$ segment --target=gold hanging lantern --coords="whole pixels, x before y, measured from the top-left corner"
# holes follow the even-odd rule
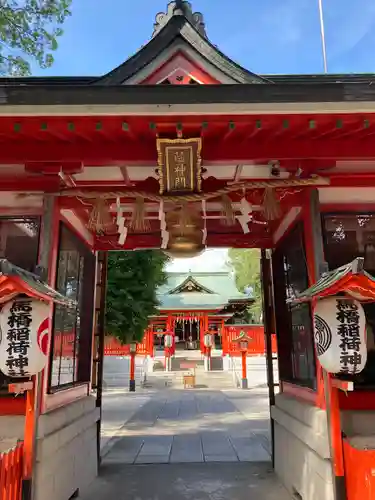
[[[204,250],[202,226],[202,220],[199,212],[196,211],[193,206],[183,203],[174,210],[166,213],[166,226],[169,233],[169,241],[165,253],[175,258],[179,257],[186,258],[197,256]]]

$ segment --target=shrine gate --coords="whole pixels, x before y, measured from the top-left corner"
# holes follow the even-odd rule
[[[49,338],[49,364],[38,380],[39,397],[35,407],[38,423],[38,445],[33,477],[38,500],[66,500],[88,484],[98,472],[100,432],[106,269],[106,251],[160,248],[173,257],[197,255],[207,247],[262,248],[262,271],[267,349],[271,350],[271,334],[276,332],[279,357],[280,391],[277,395],[270,384],[274,470],[291,493],[305,500],[330,499],[369,500],[374,489],[373,421],[375,413],[374,341],[369,346],[367,369],[349,387],[326,377],[317,359],[314,346],[311,303],[293,304],[290,300],[317,281],[321,275],[362,255],[366,271],[375,274],[375,84],[375,75],[257,75],[227,58],[208,37],[202,15],[193,12],[188,2],[170,2],[166,14],[158,15],[150,41],[136,54],[106,75],[93,77],[0,78],[0,256],[29,271],[36,272],[50,285],[79,303],[73,314],[51,306],[52,329]],[[0,430],[2,438],[22,439],[26,399],[8,393],[9,379],[1,377]],[[374,306],[366,306],[369,325],[375,320]],[[337,403],[335,412],[331,412],[332,401]]]

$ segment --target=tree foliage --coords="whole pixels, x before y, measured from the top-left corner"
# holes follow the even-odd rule
[[[230,265],[232,266],[235,272],[237,288],[243,293],[246,287],[251,287],[253,290],[253,294],[255,299],[254,303],[250,306],[249,311],[254,322],[260,322],[262,317],[262,291],[260,275],[260,250],[256,249],[229,249],[229,255]]]
[[[165,283],[167,276],[164,270],[168,257],[162,252],[158,250],[149,250],[145,251],[129,251],[109,252],[108,267],[106,325],[106,331],[110,334],[116,336],[121,342],[126,343],[133,341],[141,341],[148,324],[148,317],[157,313],[157,305],[156,291],[158,287]]]
[[[41,68],[46,68],[51,66],[54,60],[52,52],[56,50],[58,45],[57,40],[63,33],[61,26],[70,14],[70,7],[72,0],[0,0],[0,74],[7,74],[13,76],[24,76],[30,74],[30,60],[36,61]]]

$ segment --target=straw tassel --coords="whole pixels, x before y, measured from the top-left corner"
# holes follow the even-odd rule
[[[207,207],[206,200],[203,199],[202,202],[202,212],[203,222],[204,226],[202,230],[202,243],[205,247],[206,246],[207,238]]]
[[[225,224],[230,226],[234,225],[236,220],[235,217],[235,213],[232,206],[232,202],[229,196],[224,194],[221,198],[222,208],[222,214],[224,218],[224,222]]]
[[[180,233],[182,236],[185,235],[189,225],[191,225],[192,222],[191,215],[189,212],[189,207],[187,203],[182,203],[178,214],[179,219],[179,223]]]
[[[146,219],[145,200],[141,197],[137,197],[135,201],[134,208],[131,220],[129,224],[129,229],[135,232],[147,232],[151,229],[149,221]]]
[[[88,229],[93,231],[98,234],[103,233],[107,233],[111,231],[114,227],[114,222],[109,210],[109,205],[107,201],[103,199],[96,200],[91,212],[89,220],[87,225]]]
[[[275,191],[272,187],[266,187],[264,191],[263,204],[263,212],[266,220],[271,221],[278,219],[281,215],[281,210],[280,203],[276,196]]]

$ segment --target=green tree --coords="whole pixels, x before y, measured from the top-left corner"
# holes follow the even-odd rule
[[[262,314],[262,291],[260,275],[260,249],[229,249],[229,262],[235,272],[237,288],[243,292],[246,287],[250,287],[253,289],[253,293],[255,300],[253,304],[248,308],[254,322],[260,322]]]
[[[46,68],[51,66],[54,60],[52,53],[57,49],[57,38],[63,34],[61,26],[70,14],[70,7],[72,0],[0,0],[0,74],[5,74],[13,76],[24,76],[30,74],[30,60],[36,61],[41,68]]]
[[[166,264],[169,259],[161,250],[148,250],[146,251],[126,251],[110,252],[108,259],[108,272],[106,314],[106,331],[110,334],[116,336],[121,342],[126,343],[133,341],[141,341],[148,324],[148,317],[157,313],[157,302],[156,291],[158,287],[165,283],[167,276],[164,270]]]

